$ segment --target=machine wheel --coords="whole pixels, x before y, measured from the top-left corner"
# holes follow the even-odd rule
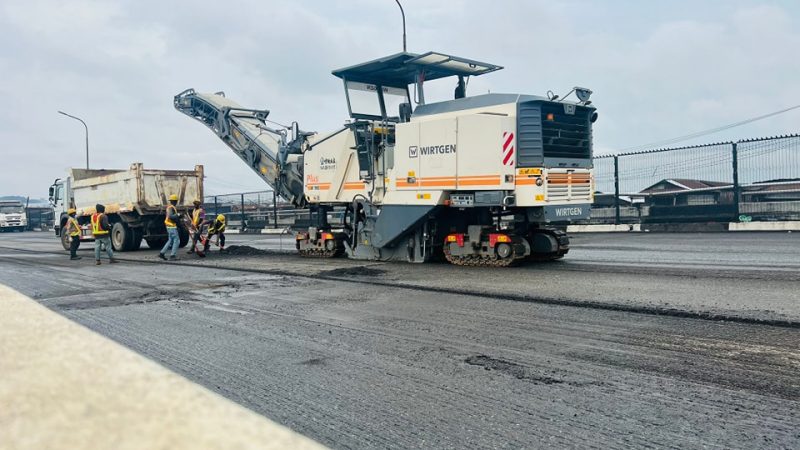
[[[112,225],[111,236],[111,240],[114,251],[122,252],[131,250],[133,238],[133,232],[124,222],[116,222]]]
[[[69,251],[70,249],[70,245],[67,232],[67,227],[66,226],[61,228],[60,239],[63,249]]]
[[[152,237],[150,238],[145,238],[145,242],[146,241],[150,249],[161,250],[167,241],[167,237]]]
[[[180,248],[184,248],[188,243],[190,239],[190,235],[188,230],[186,228],[182,227],[178,227],[179,239],[179,246]]]

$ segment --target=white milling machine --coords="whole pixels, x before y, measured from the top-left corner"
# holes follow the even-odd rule
[[[588,98],[592,91],[575,87],[578,102],[518,94],[488,94],[466,97],[466,78],[502,69],[494,65],[433,52],[420,55],[404,52],[332,72],[344,82],[351,119],[340,130],[326,134],[302,132],[295,122],[289,127],[273,127],[267,119],[269,110],[244,109],[221,94],[200,94],[190,89],[175,96],[174,105],[178,110],[206,124],[280,195],[299,207],[310,207],[313,223],[297,224],[297,249],[306,256],[331,257],[344,253],[354,259],[423,262],[442,256],[453,264],[505,266],[524,260],[549,260],[563,257],[569,249],[567,234],[547,224],[588,219],[593,196],[591,125],[598,117]],[[446,77],[457,77],[455,100],[425,103],[424,83]],[[332,208],[344,209],[344,226],[334,230],[326,219]],[[411,86],[417,106],[412,111]]]

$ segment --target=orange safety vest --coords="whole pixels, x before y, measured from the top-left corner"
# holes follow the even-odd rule
[[[77,220],[72,217],[68,217],[67,227],[67,231],[70,236],[75,237],[80,236],[81,232],[80,226]]]
[[[169,204],[166,209],[165,218],[164,222],[167,228],[176,228],[177,226],[169,217],[170,213],[170,209],[176,210],[175,211],[176,215],[177,214],[177,210],[174,205]]]
[[[202,208],[198,208],[194,210],[192,222],[195,227],[199,226],[200,222],[200,215],[203,210]]]
[[[101,229],[101,219],[104,214],[100,213],[96,213],[91,216],[91,220],[92,230],[93,235],[107,235],[110,231]]]

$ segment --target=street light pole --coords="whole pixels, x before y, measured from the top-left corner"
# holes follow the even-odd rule
[[[89,147],[88,128],[87,124],[83,120],[79,118],[59,110],[58,113],[79,121],[82,123],[85,129],[85,135],[86,157],[86,169],[89,170]]]
[[[406,43],[406,29],[405,16],[403,8],[399,0],[396,0],[396,2],[399,7],[401,11],[403,28],[403,52],[406,52],[407,48]]]

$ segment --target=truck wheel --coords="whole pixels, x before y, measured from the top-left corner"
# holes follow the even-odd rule
[[[182,227],[178,227],[179,239],[179,247],[181,248],[185,247],[188,243],[190,239],[190,235],[188,230],[186,228]]]
[[[70,249],[70,245],[68,236],[67,231],[67,227],[62,227],[60,235],[60,239],[63,249],[69,251]]]
[[[132,240],[130,250],[135,251],[140,249],[142,240],[142,233],[143,233],[141,228],[131,228]]]
[[[154,237],[152,238],[144,238],[147,243],[149,248],[159,250],[161,250],[166,243],[168,238],[164,237]]]
[[[129,251],[132,245],[132,240],[133,234],[128,226],[121,222],[115,222],[112,227],[111,234],[112,247],[116,251],[120,252]]]

